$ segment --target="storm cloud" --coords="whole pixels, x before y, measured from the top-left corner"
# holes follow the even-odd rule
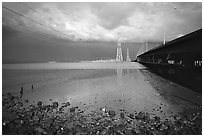
[[[64,39],[76,41],[80,40],[85,41],[116,41],[121,40],[128,41],[141,42],[147,39],[151,41],[162,41],[164,33],[168,40],[186,34],[202,27],[202,3],[194,2],[196,3],[130,3],[132,2],[124,3],[114,3],[110,2],[106,3],[74,3],[68,2],[70,3],[3,3],[3,6],[19,13],[24,16],[17,15],[7,9],[3,8],[3,27],[5,26],[10,27],[18,31],[24,31],[24,29],[34,32],[52,36],[59,39]]]

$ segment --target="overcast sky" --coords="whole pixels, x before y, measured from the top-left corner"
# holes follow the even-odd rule
[[[16,42],[13,40],[19,41],[22,34],[26,34],[26,36],[32,38],[32,37],[44,39],[56,40],[60,43],[64,40],[68,42],[91,41],[105,42],[114,41],[134,42],[139,43],[146,40],[155,42],[163,40],[164,33],[166,35],[166,39],[169,40],[186,34],[201,28],[202,26],[202,3],[161,3],[152,3],[148,2],[144,3],[139,2],[131,3],[72,3],[3,3],[2,13],[3,17],[2,27],[3,31],[3,46],[8,45]],[[9,52],[5,46],[2,52]]]

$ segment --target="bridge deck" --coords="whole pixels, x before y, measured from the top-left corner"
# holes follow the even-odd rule
[[[169,64],[180,65],[184,67],[201,67],[202,61],[202,29],[195,31],[184,36],[176,39],[172,41],[168,42],[146,52],[136,57],[138,58],[135,60],[141,63],[158,64],[164,64],[162,65]]]

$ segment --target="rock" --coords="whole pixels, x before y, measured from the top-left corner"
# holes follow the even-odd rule
[[[56,109],[57,109],[59,105],[58,102],[53,102],[53,108]]]
[[[125,130],[125,134],[128,135],[133,135],[134,134],[132,128],[128,128]]]
[[[40,127],[38,127],[34,130],[36,130],[37,134],[44,135],[48,134],[47,133],[45,130]]]
[[[42,107],[42,102],[40,101],[38,101],[37,104],[38,107]]]
[[[70,107],[70,112],[75,112],[75,108],[73,106],[71,109]]]
[[[201,112],[194,112],[190,114],[187,111],[184,116],[184,114],[175,115],[175,122],[167,121],[161,121],[160,117],[156,116],[151,119],[148,113],[141,112],[138,114],[128,114],[129,119],[124,116],[126,112],[120,111],[120,118],[115,119],[116,112],[112,110],[107,110],[106,108],[100,109],[103,111],[93,110],[82,114],[77,111],[83,111],[80,109],[76,109],[79,107],[74,107],[70,108],[70,112],[78,112],[76,113],[70,113],[66,111],[62,111],[61,113],[53,113],[53,108],[58,108],[58,101],[52,105],[43,105],[41,101],[38,102],[37,105],[29,105],[29,107],[22,105],[26,101],[14,97],[15,104],[13,106],[7,107],[11,102],[5,94],[2,98],[2,102],[4,102],[2,109],[2,134],[17,134],[21,135],[28,134],[38,134],[42,135],[51,134],[80,134],[84,135],[99,134],[109,134],[113,135],[118,134],[124,134],[128,135],[139,134],[155,135],[162,134],[172,135],[177,134],[191,134],[189,135],[198,134],[202,134],[202,117]],[[68,106],[70,105],[67,101],[64,106]],[[57,109],[55,109],[58,112]]]
[[[123,119],[125,118],[124,115],[125,114],[121,112],[120,114],[120,118]]]
[[[122,131],[118,130],[115,132],[120,135],[124,135],[124,133]]]
[[[134,114],[130,114],[126,116],[130,117],[128,118],[134,119]]]
[[[65,107],[61,107],[60,106],[59,111],[61,113],[65,110],[63,108]]]
[[[110,117],[114,117],[116,114],[116,112],[112,110],[110,110],[109,112],[108,110],[108,115],[109,113]]]
[[[135,116],[136,119],[143,119],[145,115],[145,113],[143,112],[139,112],[138,115]]]
[[[106,108],[102,108],[102,111],[106,112],[107,109]]]
[[[37,122],[39,121],[39,118],[36,114],[33,118],[34,121]]]
[[[160,117],[156,116],[153,118],[157,121],[155,122],[160,122]]]
[[[18,102],[18,106],[21,107],[23,107],[23,103],[22,102]]]
[[[144,120],[147,122],[151,121],[150,120],[150,116],[147,112],[144,117]]]
[[[64,104],[63,107],[67,107],[70,106],[70,102],[65,102],[67,103],[62,103]]]
[[[26,98],[25,103],[28,103],[30,101],[28,100]]]
[[[108,130],[106,129],[105,129],[101,131],[100,134],[101,135],[107,135]]]

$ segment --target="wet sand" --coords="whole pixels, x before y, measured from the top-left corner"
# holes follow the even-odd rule
[[[121,69],[121,67],[118,68],[114,66],[115,69],[107,69],[69,70],[63,70],[63,74],[62,77],[47,79],[47,84],[36,84],[37,86],[33,90],[28,88],[24,94],[23,99],[29,100],[29,104],[37,104],[38,101],[42,101],[43,104],[46,105],[52,104],[52,102],[58,102],[60,106],[64,103],[70,102],[70,107],[77,107],[83,110],[87,115],[93,111],[100,110],[104,108],[116,112],[115,118],[119,118],[122,111],[126,115],[131,113],[140,112],[148,113],[151,118],[155,116],[159,116],[162,121],[168,120],[173,122],[175,119],[175,115],[179,115],[185,111],[192,111],[192,113],[201,113],[201,106],[202,102],[201,95],[189,89],[167,80],[149,72],[146,68],[139,64],[135,64],[135,69]]]

